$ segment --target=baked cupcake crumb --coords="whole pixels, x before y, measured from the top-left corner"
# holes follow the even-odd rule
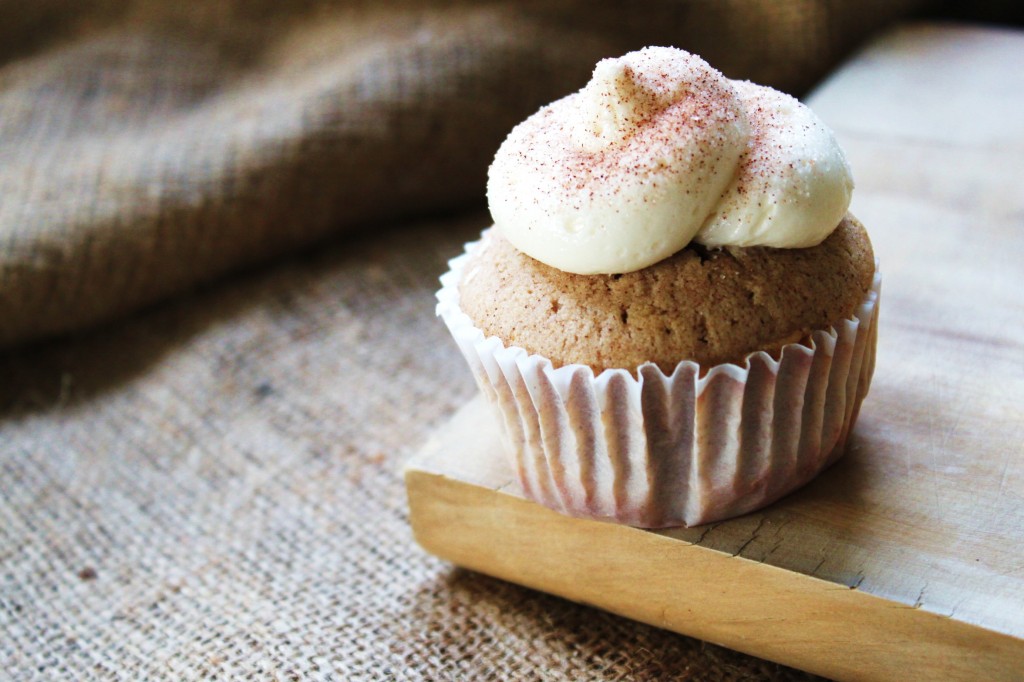
[[[518,251],[494,230],[488,231],[471,255],[459,288],[461,308],[486,335],[550,359],[555,367],[573,363],[587,364],[597,373],[613,367],[632,371],[645,362],[654,362],[668,375],[681,360],[692,360],[707,368],[721,363],[741,363],[748,353],[760,350],[775,354],[783,346],[852,316],[871,286],[876,266],[869,238],[861,223],[848,214],[825,241],[811,248],[731,247],[712,249],[693,244],[653,266],[619,275],[578,275],[554,269]]]

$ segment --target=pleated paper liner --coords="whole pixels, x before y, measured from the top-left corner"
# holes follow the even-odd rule
[[[449,261],[450,269],[441,279],[437,311],[450,329],[501,426],[502,440],[526,497],[565,514],[651,528],[700,525],[757,510],[807,483],[841,455],[873,373],[881,275],[876,271],[872,287],[852,317],[811,335],[810,342],[786,344],[777,359],[762,351],[749,354],[743,366],[722,363],[704,373],[694,361],[681,361],[669,377],[652,362],[640,366],[635,375],[623,369],[606,370],[596,376],[589,366],[574,364],[554,368],[549,360],[485,335],[459,307],[458,283],[467,254]]]

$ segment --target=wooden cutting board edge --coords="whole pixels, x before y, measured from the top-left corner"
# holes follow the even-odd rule
[[[427,551],[454,564],[659,627],[835,679],[854,680],[891,680],[898,670],[903,679],[963,679],[1018,680],[1024,670],[1024,640],[838,584],[644,530],[568,517],[516,496],[438,470],[438,461],[448,461],[453,453],[438,453],[436,448],[453,440],[435,437],[404,469],[415,540]]]

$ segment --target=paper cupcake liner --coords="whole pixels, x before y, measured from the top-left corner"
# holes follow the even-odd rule
[[[466,245],[467,253],[450,261],[438,295],[437,311],[452,333],[501,426],[502,439],[526,497],[571,516],[608,520],[639,527],[692,526],[728,518],[760,508],[805,484],[840,457],[873,373],[881,278],[876,269],[872,287],[852,318],[812,334],[809,342],[784,345],[778,359],[759,351],[747,355],[743,366],[720,363],[703,374],[697,362],[681,361],[669,377],[656,365],[645,362],[634,375],[623,369],[606,370],[595,376],[590,366],[575,364],[554,368],[550,360],[483,334],[460,308],[458,286],[462,268],[475,242]]]

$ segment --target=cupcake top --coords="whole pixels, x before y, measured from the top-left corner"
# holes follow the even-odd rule
[[[647,361],[657,364],[668,376],[681,360],[692,360],[705,367],[728,362],[740,364],[748,353],[761,350],[774,354],[786,343],[799,342],[815,330],[824,329],[853,315],[871,287],[875,266],[871,245],[862,224],[847,215],[820,245],[799,249],[761,247],[708,249],[694,244],[647,268],[619,275],[580,275],[556,269],[522,253],[495,230],[490,230],[470,253],[459,287],[461,308],[484,334],[550,359],[555,367],[575,363],[589,365],[596,374],[605,369],[620,368],[632,371]]]
[[[693,54],[670,48],[651,48],[599,63],[585,89],[546,106],[514,129],[500,148],[489,171],[488,198],[495,225],[468,256],[459,285],[460,307],[486,335],[550,359],[555,366],[577,363],[588,365],[596,372],[619,368],[631,371],[650,361],[670,375],[681,360],[691,360],[703,366],[741,362],[752,351],[774,352],[853,315],[871,288],[876,265],[864,226],[846,213],[853,185],[845,158],[830,132],[811,111],[790,96],[746,82],[731,81]]]
[[[747,82],[729,80],[697,56],[674,48],[650,48],[599,62],[587,87],[547,106],[514,128],[497,153],[488,176],[488,201],[496,228],[518,249],[548,265],[576,274],[612,274],[637,270],[671,256],[692,241],[711,246],[809,247],[821,243],[847,212],[853,183],[845,157],[827,127],[806,107],[783,93]]]

